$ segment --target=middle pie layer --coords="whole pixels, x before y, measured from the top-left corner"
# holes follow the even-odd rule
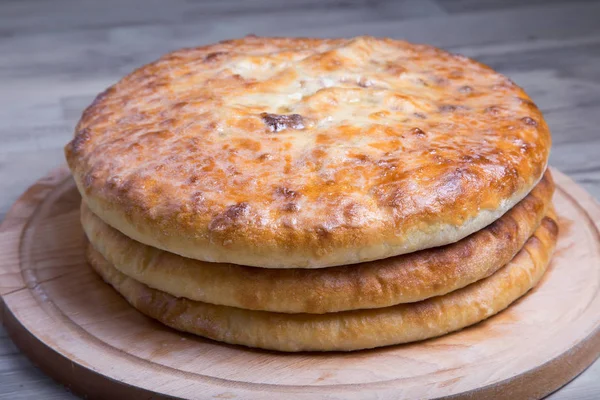
[[[272,269],[206,262],[187,258],[139,243],[106,224],[82,203],[81,213],[82,225],[91,244],[106,260],[124,274],[151,287],[175,296],[203,302],[246,309],[288,313],[324,313],[359,309],[378,308],[417,301],[451,292],[487,277],[509,262],[534,232],[547,212],[554,189],[552,178],[547,170],[543,178],[530,194],[499,219],[487,227],[453,244],[366,263],[318,269]]]

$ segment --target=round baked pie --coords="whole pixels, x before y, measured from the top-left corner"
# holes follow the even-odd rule
[[[270,268],[317,268],[370,261],[455,242],[487,226],[525,197],[541,178],[547,165],[551,139],[542,115],[523,90],[502,75],[477,62],[432,47],[388,39],[365,37],[329,40],[249,37],[204,47],[176,51],[131,73],[96,98],[78,123],[74,139],[66,146],[66,156],[78,187],[91,211],[105,222],[138,242],[194,259]]]

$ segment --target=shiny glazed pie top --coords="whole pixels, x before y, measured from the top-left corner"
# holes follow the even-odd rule
[[[131,73],[97,97],[85,111],[65,152],[83,198],[96,215],[135,240],[192,258],[265,267],[288,268],[313,268],[345,264],[387,257],[454,242],[493,222],[529,192],[546,169],[551,137],[541,114],[525,92],[504,76],[475,61],[428,46],[371,37],[334,40],[248,37],[203,47],[176,51]]]

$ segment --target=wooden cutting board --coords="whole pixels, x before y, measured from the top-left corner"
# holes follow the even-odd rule
[[[84,260],[84,235],[79,223],[79,195],[65,168],[55,170],[32,186],[13,206],[0,228],[0,290],[3,322],[15,343],[44,371],[75,392],[90,398],[114,398],[141,399],[167,397],[230,399],[286,398],[316,399],[379,398],[540,398],[562,386],[593,362],[600,354],[600,207],[586,192],[563,174],[553,171],[558,187],[555,197],[561,231],[556,254],[547,274],[537,287],[507,310],[484,322],[450,335],[417,343],[349,353],[313,353],[285,354],[223,344],[174,331],[141,315],[92,272]]]

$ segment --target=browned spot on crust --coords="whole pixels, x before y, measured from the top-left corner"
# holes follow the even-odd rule
[[[318,237],[322,238],[326,238],[330,236],[331,235],[331,231],[325,227],[323,226],[318,226],[315,230],[317,234]]]
[[[154,142],[162,141],[170,138],[174,136],[174,135],[175,134],[168,130],[159,130],[155,131],[151,131],[143,134],[138,137],[138,143],[141,142],[145,141]]]
[[[424,131],[417,127],[410,129],[410,133],[416,136],[417,137],[425,137],[426,135]]]
[[[196,183],[200,180],[200,176],[195,174],[193,174],[188,178],[187,182],[188,184],[192,184]]]
[[[526,124],[532,126],[537,127],[537,121],[530,117],[524,117],[520,120],[522,121]]]
[[[488,226],[489,231],[495,236],[498,237],[501,235],[507,235],[504,237],[507,241],[512,239],[512,233],[506,229],[509,224],[516,226],[516,221],[510,219],[510,221],[506,218],[502,220],[498,220]]]
[[[202,209],[204,205],[205,199],[205,197],[203,193],[198,191],[199,192],[194,192],[191,197],[191,204],[193,209],[198,210]]]
[[[559,227],[556,221],[552,218],[548,217],[544,217],[542,221],[542,225],[547,229],[551,236],[552,237],[557,237],[559,232]]]
[[[204,57],[204,62],[207,63],[211,63],[223,60],[224,59],[228,56],[228,52],[219,51],[218,52],[214,52],[210,53]]]
[[[357,84],[359,87],[366,88],[373,86],[373,82],[367,78],[361,77],[357,82]]]
[[[300,210],[300,206],[297,203],[291,202],[290,203],[286,203],[282,208],[284,211],[289,212],[297,212]]]
[[[366,163],[371,161],[371,159],[368,155],[364,154],[356,154],[358,155],[354,155],[353,158],[362,163]]]
[[[447,105],[442,105],[439,107],[439,111],[442,112],[454,112],[458,110],[465,110],[468,108],[465,106],[461,105],[445,104]]]
[[[299,192],[292,190],[286,187],[278,187],[276,188],[275,189],[275,193],[279,196],[289,199],[293,199],[298,197],[300,194]]]
[[[262,113],[261,116],[264,122],[267,126],[271,132],[279,132],[289,128],[299,130],[304,129],[304,121],[302,116],[298,114],[294,114],[282,115],[278,114]]]
[[[274,159],[273,158],[273,156],[269,153],[262,153],[258,158],[258,160],[262,161],[266,161]]]
[[[436,75],[431,77],[431,81],[435,84],[439,86],[444,86],[449,84],[449,80],[446,78],[439,76]]]
[[[352,224],[353,223],[361,217],[361,209],[360,205],[354,202],[350,203],[344,207],[343,214],[346,220],[347,221]]]
[[[472,256],[475,251],[474,246],[475,243],[469,242],[460,242],[452,249],[457,252],[455,253],[457,262],[461,262],[458,260],[462,260],[467,259]]]
[[[248,215],[250,206],[247,202],[242,202],[234,205],[229,206],[224,212],[220,214],[211,221],[209,228],[212,231],[221,231],[226,229],[233,225],[243,216]]]
[[[496,106],[490,106],[486,108],[485,107],[484,112],[493,115],[499,115],[502,111],[502,109],[500,107]]]
[[[233,220],[237,219],[241,216],[247,213],[249,209],[249,205],[245,202],[241,202],[241,203],[236,204],[229,207],[225,213],[225,216]]]
[[[74,156],[82,152],[83,148],[90,138],[91,136],[91,131],[87,128],[83,128],[85,129],[80,130],[76,133],[74,138],[70,144],[70,149]]]
[[[534,102],[528,99],[522,98],[519,97],[518,100],[523,104],[533,109],[537,109],[537,107]]]
[[[406,72],[407,70],[406,68],[396,63],[392,63],[394,64],[389,64],[386,70],[389,73],[396,76],[399,76]]]

